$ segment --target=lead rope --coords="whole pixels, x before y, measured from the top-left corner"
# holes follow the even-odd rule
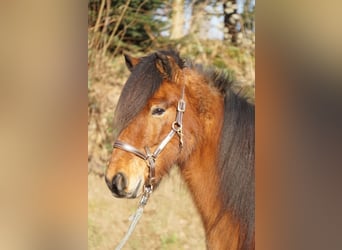
[[[116,250],[121,250],[128,240],[133,232],[135,228],[143,213],[145,205],[146,205],[149,198],[152,193],[153,189],[152,186],[145,186],[144,191],[144,193],[139,203],[139,205],[135,213],[131,215],[129,219],[131,222],[129,227],[125,235],[115,249]]]
[[[155,166],[155,159],[153,155],[150,151],[148,147],[145,147],[146,155],[146,162],[149,167],[150,170],[148,178],[149,180],[147,185],[144,185],[144,192],[139,202],[139,205],[135,213],[131,215],[129,219],[131,222],[127,231],[125,235],[115,249],[116,250],[121,250],[128,240],[136,227],[143,213],[145,205],[147,204],[149,198],[153,191],[154,172]]]

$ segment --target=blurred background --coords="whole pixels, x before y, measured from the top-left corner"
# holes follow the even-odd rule
[[[123,52],[135,56],[143,56],[156,50],[174,48],[183,57],[208,66],[213,66],[231,73],[236,80],[236,87],[254,104],[255,70],[255,0],[171,0],[167,1],[155,0],[115,0],[88,0],[88,6],[88,245],[89,249],[113,249],[125,233],[129,224],[129,217],[137,207],[138,200],[122,200],[113,198],[104,181],[103,176],[113,145],[112,125],[115,106],[123,86],[129,74],[124,61]],[[205,240],[201,222],[190,196],[175,167],[152,197],[146,208],[145,213],[128,243],[126,249],[205,249]]]
[[[198,31],[190,32],[194,8],[204,9],[199,4],[185,2],[183,38],[170,38],[172,19],[172,4],[161,3],[150,11],[139,8],[140,20],[149,19],[151,14],[161,11],[170,15],[162,14],[151,23],[166,22],[164,31],[153,31],[155,39],[148,38],[139,43],[133,42],[137,32],[131,32],[130,40],[121,37],[128,32],[130,22],[137,23],[135,16],[127,17],[129,10],[137,11],[142,1],[134,8],[118,1],[112,1],[108,13],[105,2],[98,1],[92,24],[90,20],[90,2],[62,0],[56,1],[31,0],[27,1],[0,1],[1,38],[0,53],[0,106],[1,112],[0,139],[0,249],[112,249],[127,229],[129,215],[136,209],[137,202],[112,198],[101,176],[111,147],[111,122],[117,96],[129,73],[123,66],[122,51],[139,56],[171,44],[184,56],[205,64],[234,71],[239,82],[249,78],[255,55],[243,43],[236,43],[224,38],[223,27],[218,25],[224,21],[223,2],[214,7],[211,1],[203,13],[212,17],[202,33],[209,35],[206,39]],[[256,235],[256,249],[270,250],[307,249],[341,249],[342,207],[341,191],[342,105],[342,57],[341,0],[319,1],[281,1],[257,0],[258,43],[256,50]],[[187,192],[175,170],[152,197],[140,222],[127,249],[141,249],[141,244],[150,244],[151,249],[204,249],[202,228]],[[109,40],[116,45],[103,49]],[[147,33],[142,25],[138,35]],[[193,21],[194,25],[206,19],[198,16],[199,21]],[[102,29],[104,20],[108,21],[107,29]],[[237,3],[239,14],[244,5]],[[213,14],[215,7],[219,13],[215,18]],[[174,201],[170,202],[170,194],[174,194]],[[112,34],[109,27],[118,30]],[[97,19],[100,8],[103,14]],[[208,27],[216,29],[212,33]]]

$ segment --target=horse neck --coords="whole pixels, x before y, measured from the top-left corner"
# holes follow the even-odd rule
[[[238,244],[238,238],[239,229],[237,224],[233,222],[232,217],[229,212],[224,210],[219,191],[219,174],[217,166],[220,141],[223,122],[224,108],[224,97],[215,89],[194,76],[190,76],[186,94],[188,101],[188,107],[185,116],[194,117],[190,119],[184,118],[184,126],[189,128],[188,134],[186,139],[194,145],[190,155],[187,159],[181,166],[181,172],[184,179],[188,186],[197,207],[200,213],[206,232],[208,249],[236,249]],[[227,235],[231,235],[230,240],[227,242]]]

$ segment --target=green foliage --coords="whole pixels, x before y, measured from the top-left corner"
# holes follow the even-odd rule
[[[226,68],[226,65],[223,59],[224,58],[218,57],[217,57],[213,59],[213,65],[218,68]]]
[[[242,14],[241,15],[243,21],[244,29],[250,30],[253,31],[255,27],[255,6],[251,6],[251,1],[249,0],[245,0],[244,5],[244,10]]]
[[[165,5],[165,1],[157,0],[147,0],[143,1],[139,0],[114,0],[110,1],[110,6],[107,6],[107,1],[101,0],[89,0],[88,5],[88,26],[91,32],[96,33],[95,36],[100,36],[93,40],[98,48],[104,46],[107,51],[118,54],[122,50],[138,52],[139,51],[145,51],[152,45],[154,38],[160,36],[161,31],[167,23],[166,19],[158,18],[157,11]]]
[[[161,236],[161,248],[164,249],[171,249],[169,248],[173,245],[177,245],[179,242],[178,237],[176,233],[171,233],[173,234],[166,234],[168,235]]]

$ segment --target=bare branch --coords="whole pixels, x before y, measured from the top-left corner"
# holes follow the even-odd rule
[[[104,54],[106,50],[107,50],[111,43],[117,30],[118,29],[121,22],[126,12],[131,1],[132,0],[127,0],[127,1],[115,26],[107,42],[104,46],[103,48],[103,52]]]
[[[136,19],[136,18],[142,7],[148,0],[144,0],[138,7],[135,12],[135,16],[134,17],[130,23],[124,26],[123,33],[122,33],[120,38],[119,41],[120,41],[124,38],[124,34],[125,35],[127,30],[131,25],[135,23]],[[116,55],[118,53],[120,46],[120,44],[118,43],[113,54],[114,55]]]
[[[95,42],[98,38],[98,35],[96,34],[99,28],[99,24],[102,18],[102,13],[104,8],[105,2],[105,0],[102,0],[101,3],[99,11],[96,22],[94,28],[94,37],[93,35],[92,40],[89,46],[92,47],[94,46]]]

